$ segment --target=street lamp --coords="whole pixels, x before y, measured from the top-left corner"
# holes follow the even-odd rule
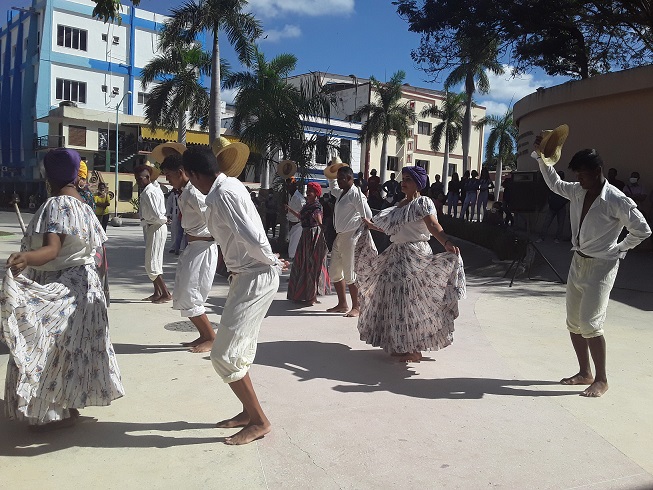
[[[115,213],[114,218],[118,218],[118,197],[119,175],[119,109],[123,101],[126,96],[132,94],[132,91],[127,91],[120,100],[116,106],[116,149],[115,156],[116,154],[115,173],[115,186],[114,190],[115,208]]]

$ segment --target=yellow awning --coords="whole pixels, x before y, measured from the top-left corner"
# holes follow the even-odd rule
[[[166,130],[162,129],[151,130],[149,127],[141,126],[141,136],[144,138],[158,139],[177,142],[177,131],[167,132]],[[209,145],[209,137],[208,133],[197,131],[187,131],[186,138],[186,143]],[[232,136],[228,136],[224,136],[231,141],[238,141],[238,138]]]

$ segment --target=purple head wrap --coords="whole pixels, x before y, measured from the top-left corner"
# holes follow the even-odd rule
[[[52,181],[62,184],[67,184],[73,182],[77,179],[80,165],[81,158],[78,152],[72,149],[60,148],[49,150],[44,159],[44,165],[47,178]]]
[[[421,167],[415,166],[407,166],[402,168],[402,173],[407,173],[410,177],[417,185],[417,190],[420,191],[426,187],[427,183],[427,174],[425,169]]]

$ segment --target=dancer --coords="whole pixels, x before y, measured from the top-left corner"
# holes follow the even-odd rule
[[[322,187],[317,182],[310,182],[307,186],[306,203],[298,213],[287,205],[287,210],[292,213],[300,220],[302,231],[297,250],[296,256],[291,271],[288,287],[287,298],[294,301],[312,304],[319,303],[316,296],[330,294],[330,281],[326,265],[327,245],[323,231],[323,211],[319,198],[322,194]]]
[[[204,305],[212,287],[218,261],[218,251],[217,246],[206,225],[205,215],[206,209],[205,196],[191,184],[183,168],[182,156],[178,154],[166,157],[161,166],[162,173],[173,187],[181,191],[178,200],[178,205],[181,212],[181,225],[186,235],[188,244],[179,257],[177,265],[173,295],[173,308],[181,311],[182,317],[188,317],[199,332],[199,336],[195,341],[181,344],[189,347],[192,353],[210,352],[215,336],[213,328],[206,314]]]
[[[81,199],[76,187],[80,158],[76,151],[60,148],[48,151],[44,159],[44,167],[52,195],[37,211],[29,224],[21,246],[23,252],[11,254],[8,260],[0,301],[2,312],[2,337],[9,347],[11,354],[8,365],[5,392],[6,411],[10,418],[26,421],[33,430],[57,429],[74,425],[81,409],[87,406],[105,406],[124,395],[119,369],[109,335],[107,310],[101,284],[94,266],[94,252],[107,238],[93,212]]]
[[[260,325],[278,289],[280,271],[287,266],[287,262],[281,261],[272,251],[260,218],[245,187],[239,180],[227,175],[239,175],[247,160],[249,149],[243,143],[232,143],[214,155],[209,149],[193,147],[183,154],[183,167],[193,185],[206,196],[208,230],[219,243],[227,268],[231,272],[229,290],[211,353],[211,359],[215,370],[230,387],[243,405],[243,412],[230,419],[217,423],[218,428],[243,428],[236,434],[226,439],[226,444],[237,445],[246,444],[262,437],[271,430],[271,426],[259,403],[248,372],[255,356]]]
[[[330,192],[336,199],[334,214],[334,226],[337,234],[332,249],[329,273],[334,284],[338,297],[338,304],[326,311],[330,312],[345,313],[345,317],[357,317],[359,313],[358,288],[356,284],[356,274],[354,268],[355,233],[363,223],[363,218],[371,219],[372,214],[365,198],[357,187],[353,186],[353,171],[347,164],[335,164],[325,168],[325,175],[328,179]],[[348,286],[353,306],[349,309],[346,296],[346,287]],[[333,178],[335,170],[337,174],[337,182]]]
[[[154,294],[142,300],[156,303],[162,303],[172,300],[172,296],[169,292],[163,278],[163,256],[167,235],[167,220],[165,212],[165,198],[160,186],[157,181],[160,171],[152,163],[137,166],[134,171],[136,182],[141,191],[139,202],[139,211],[145,239],[145,268],[148,276],[154,286]]]
[[[606,366],[606,344],[603,334],[603,329],[609,297],[618,269],[619,261],[626,253],[651,235],[651,231],[635,202],[606,181],[603,172],[603,161],[594,148],[581,150],[572,157],[568,167],[577,174],[578,182],[566,182],[560,179],[553,166],[559,157],[559,152],[567,133],[557,128],[544,138],[537,136],[532,156],[537,160],[544,179],[551,190],[570,201],[570,213],[573,257],[568,276],[566,291],[567,325],[579,365],[579,373],[559,381],[566,385],[590,385],[580,395],[588,397],[601,397],[608,389]],[[619,236],[625,226],[629,233],[619,242]],[[590,361],[590,353],[594,362],[595,372],[593,376]]]
[[[419,362],[422,358],[421,351],[442,349],[453,342],[454,321],[458,314],[458,301],[466,296],[465,275],[459,250],[447,236],[438,222],[434,205],[430,198],[420,195],[418,191],[426,186],[426,171],[420,167],[403,167],[402,172],[401,190],[407,196],[395,206],[382,211],[371,220],[364,220],[368,227],[391,235],[391,246],[378,256],[370,245],[370,233],[363,233],[357,246],[356,265],[358,277],[361,312],[358,324],[361,340],[374,346],[379,346],[402,362]],[[441,243],[446,252],[434,255],[428,242],[431,234]]]

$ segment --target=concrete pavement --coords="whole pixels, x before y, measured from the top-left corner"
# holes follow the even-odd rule
[[[580,389],[555,383],[578,368],[564,326],[564,285],[518,278],[513,289],[500,276],[508,264],[494,261],[489,252],[469,244],[461,243],[468,274],[468,298],[461,303],[454,344],[444,350],[427,354],[428,360],[408,367],[396,364],[381,351],[359,341],[355,320],[323,312],[336,303],[334,295],[323,299],[321,305],[302,309],[284,299],[287,274],[262,328],[256,364],[250,371],[261,402],[274,427],[266,438],[244,447],[228,447],[221,442],[234,431],[213,428],[215,422],[239,412],[240,407],[228,387],[219,380],[206,355],[190,354],[178,344],[194,337],[192,326],[167,305],[155,305],[138,301],[152,292],[142,266],[143,244],[139,226],[108,229],[112,304],[110,308],[111,334],[128,394],[110,406],[84,409],[82,422],[72,429],[35,435],[15,423],[0,418],[0,478],[10,488],[84,488],[92,485],[107,488],[319,488],[399,488],[404,487],[478,489],[491,487],[513,489],[653,489],[653,418],[650,414],[653,365],[652,287],[653,254],[630,254],[623,263],[609,308],[606,332],[610,389],[602,399],[589,400],[578,396]],[[210,318],[218,324],[227,288],[226,280],[217,276],[209,303]],[[543,243],[540,247],[565,277],[569,244]],[[18,247],[18,234],[0,239],[0,262]],[[0,231],[19,232],[13,215],[0,212]],[[166,253],[165,278],[172,286],[176,256]],[[0,346],[0,378],[4,377],[8,350]],[[533,274],[548,277],[547,267],[537,266]]]

